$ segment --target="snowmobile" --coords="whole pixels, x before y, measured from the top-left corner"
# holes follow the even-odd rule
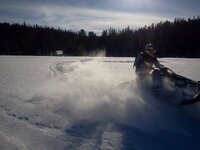
[[[136,77],[136,83],[135,80],[134,80],[122,83],[120,85],[116,86],[121,89],[132,89],[132,86],[137,85],[137,89],[142,93],[139,94],[143,94],[146,97],[150,96],[154,96],[157,100],[161,101],[170,105],[180,106],[189,105],[199,102],[200,102],[200,81],[195,81],[186,77],[180,75],[175,73],[175,72],[170,69],[165,67],[165,68],[161,69],[157,68],[153,68],[153,69],[150,76],[148,80],[138,80]],[[155,89],[155,83],[157,84]]]
[[[165,67],[165,68],[162,69],[154,68],[153,67],[152,76],[153,85],[156,80],[154,79],[158,77],[156,76],[159,76],[158,79],[160,78],[160,82],[159,91],[156,95],[165,100],[170,101],[170,102],[181,106],[193,104],[199,101],[200,101],[200,81],[195,81],[188,78],[175,73],[175,72],[170,69]]]

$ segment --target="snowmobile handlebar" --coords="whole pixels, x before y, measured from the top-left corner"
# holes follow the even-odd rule
[[[159,70],[162,74],[169,75],[175,75],[176,73],[170,69],[166,67],[162,68],[159,68],[155,67],[151,69],[155,70]]]
[[[167,67],[161,68],[153,67],[155,68],[151,68],[155,71],[156,70],[160,71],[160,73],[171,78],[175,79],[176,80],[180,80],[185,82],[186,83],[196,86],[197,83],[200,91],[200,83],[194,81],[185,77],[175,73],[175,72],[168,68]]]

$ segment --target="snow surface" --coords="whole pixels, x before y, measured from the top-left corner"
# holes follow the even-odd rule
[[[0,141],[0,149],[47,149],[51,150],[60,149],[85,149],[89,150],[100,149],[119,149],[150,150],[170,149],[174,150],[181,149],[185,150],[192,149],[200,150],[200,103],[188,106],[178,107],[165,105],[153,97],[146,96],[137,88],[135,80],[136,77],[132,65],[133,58],[79,57],[46,57],[0,56]],[[175,71],[177,73],[188,77],[194,80],[200,80],[200,59],[162,58],[161,63]],[[119,86],[131,81],[133,84],[127,88]]]

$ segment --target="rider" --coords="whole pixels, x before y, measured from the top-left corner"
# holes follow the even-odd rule
[[[136,58],[134,64],[134,65],[136,68],[135,70],[136,74],[140,81],[146,81],[150,75],[150,73],[152,70],[153,65],[160,69],[164,68],[164,65],[160,64],[156,57],[157,49],[150,43],[145,46],[144,52],[140,52],[140,53]],[[153,74],[153,83],[157,82],[156,81],[156,80],[160,80],[160,73],[159,71],[154,71]]]

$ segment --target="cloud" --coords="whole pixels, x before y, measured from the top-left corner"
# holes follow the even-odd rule
[[[49,0],[40,1],[38,0],[34,1],[22,0],[17,1],[12,0],[8,1],[2,0],[0,3],[1,20],[0,21],[17,22],[21,23],[25,21],[28,23],[33,24],[46,25],[56,27],[61,27],[67,29],[75,30],[79,30],[82,28],[88,31],[94,31],[100,33],[104,29],[111,27],[119,29],[129,26],[133,28],[139,27],[143,27],[145,25],[149,25],[153,23],[157,23],[164,20],[168,20],[170,21],[178,17],[183,17],[185,18],[192,17],[198,14],[200,9],[197,0],[189,1],[182,1],[178,0],[174,1],[154,0],[142,0],[138,1],[134,0],[122,0],[124,1],[116,0],[77,0],[61,0],[57,1]]]
[[[42,5],[37,7],[33,8],[26,7],[20,8],[11,9],[11,10],[8,15],[12,21],[15,17],[17,21],[21,22],[25,21],[29,23],[41,24],[48,25],[56,27],[61,27],[66,29],[79,30],[82,28],[86,30],[87,31],[95,31],[99,33],[104,29],[111,27],[119,29],[123,28],[128,26],[128,25],[134,28],[139,27],[146,25],[148,25],[154,22],[159,22],[164,19],[167,19],[160,16],[153,16],[140,13],[135,14],[131,13],[114,11],[110,11],[90,8],[78,7],[66,6]]]

